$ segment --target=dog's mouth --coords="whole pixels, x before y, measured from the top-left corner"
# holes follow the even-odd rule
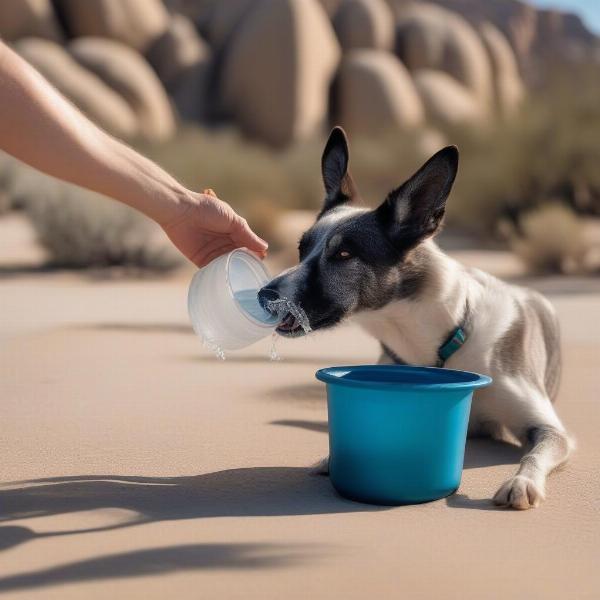
[[[280,323],[276,329],[276,332],[281,336],[290,338],[301,337],[318,330],[327,329],[336,325],[339,324],[342,319],[335,316],[326,316],[315,320],[311,320],[308,330],[302,326],[300,322],[292,313],[288,313]]]
[[[286,337],[299,337],[307,334],[297,317],[290,312],[288,312],[283,318],[277,327],[276,332],[280,335]]]

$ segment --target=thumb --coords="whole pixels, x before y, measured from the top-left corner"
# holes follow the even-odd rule
[[[266,254],[268,247],[268,243],[252,231],[246,220],[238,216],[232,232],[231,237],[235,244],[241,247],[245,247],[262,255]]]

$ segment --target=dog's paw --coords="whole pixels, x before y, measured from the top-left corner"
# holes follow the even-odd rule
[[[545,498],[543,490],[531,479],[521,475],[517,475],[505,482],[496,493],[493,499],[495,504],[521,510],[538,507]]]
[[[311,466],[309,471],[311,475],[325,475],[325,476],[329,474],[329,457],[325,457],[317,462]]]

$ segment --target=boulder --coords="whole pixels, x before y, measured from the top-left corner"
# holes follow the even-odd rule
[[[155,70],[162,82],[167,86],[182,75],[185,71],[199,63],[206,62],[210,54],[210,48],[199,35],[190,19],[182,15],[174,14],[171,19],[168,29],[153,43],[146,53],[146,57]]]
[[[343,0],[318,0],[330,18],[333,18]]]
[[[506,38],[496,27],[489,22],[485,22],[480,27],[480,34],[485,46],[489,59],[492,71],[493,81],[494,103],[499,115],[506,117],[513,113],[520,103],[524,95],[524,87],[519,72],[515,55]]]
[[[414,72],[413,76],[414,82],[423,103],[428,120],[445,126],[466,123],[477,123],[482,121],[485,113],[480,104],[470,91],[449,75],[441,71],[422,69]]]
[[[367,48],[388,50],[392,48],[394,41],[394,20],[390,7],[382,0],[345,0],[339,7],[333,18],[333,24],[341,46],[344,51],[360,48]]]
[[[340,52],[334,33],[320,4],[315,0],[259,0],[239,28],[227,50],[221,72],[220,95],[223,111],[231,115],[245,134],[274,146],[284,146],[294,141],[308,137],[320,129],[326,120],[329,88],[339,60]]]
[[[169,100],[163,87],[153,70],[138,52],[116,41],[101,38],[83,37],[74,40],[70,45],[70,51],[77,61],[100,78],[127,102],[137,117],[139,125],[140,134],[145,138],[152,141],[161,141],[170,138],[175,130],[175,120]]]
[[[423,107],[410,75],[400,61],[393,55],[384,51],[363,49],[352,51],[345,55],[339,70],[335,86],[335,119],[353,135],[377,136],[413,127],[421,123],[424,115]]]
[[[411,71],[419,69],[436,69],[448,73],[469,90],[480,102],[483,107],[487,107],[491,101],[492,91],[492,81],[490,64],[482,42],[473,28],[459,15],[436,5],[423,3],[409,6],[403,9],[399,17],[396,33],[396,49],[401,59]]]
[[[169,84],[168,89],[170,98],[176,109],[178,117],[185,121],[194,121],[199,122],[208,121],[212,115],[213,107],[209,90],[211,85],[211,65],[207,62],[200,62],[185,70],[182,74]]]
[[[147,57],[165,86],[180,118],[187,120],[200,121],[205,119],[209,111],[208,102],[208,87],[210,83],[211,70],[211,49],[197,32],[192,22],[184,15],[174,14],[168,30],[155,42],[147,53]]]
[[[214,49],[219,50],[225,47],[232,38],[232,37],[243,25],[243,23],[250,13],[254,10],[261,0],[229,0],[215,3],[209,18],[207,28],[207,38]]]
[[[59,90],[95,122],[108,131],[120,137],[131,138],[138,134],[137,120],[135,114],[125,100],[105,84],[96,76],[81,66],[60,46],[53,42],[36,38],[24,38],[15,43],[15,50],[37,69]]]
[[[222,4],[224,0],[163,0],[170,13],[184,16],[189,19],[204,36],[208,30],[208,26],[214,7],[218,4]]]
[[[144,53],[156,39],[162,35],[168,27],[169,21],[169,15],[163,3],[159,0],[55,0],[63,15],[70,33],[73,37],[86,36],[105,37],[119,41]]]
[[[54,13],[52,5],[50,0],[1,0],[0,5],[0,38],[10,41],[29,36],[43,38],[58,41],[63,37]]]

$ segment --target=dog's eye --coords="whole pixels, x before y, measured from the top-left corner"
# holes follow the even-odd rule
[[[333,257],[339,260],[346,260],[352,257],[352,255],[348,250],[342,249],[343,250],[338,250]]]

